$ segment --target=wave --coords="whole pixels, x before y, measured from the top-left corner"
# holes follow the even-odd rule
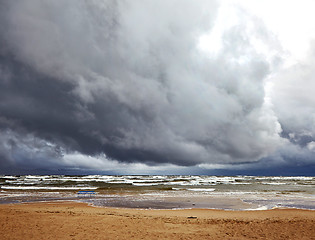
[[[216,190],[217,189],[212,188],[206,189],[208,188],[189,188],[191,189],[186,189],[190,191],[205,192],[212,192]]]
[[[31,186],[1,186],[2,189],[13,190],[94,190],[98,188],[96,187],[49,187]]]

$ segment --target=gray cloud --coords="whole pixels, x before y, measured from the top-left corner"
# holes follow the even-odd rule
[[[2,1],[0,15],[1,25],[0,78],[0,105],[2,140],[0,151],[4,164],[14,163],[42,167],[63,165],[72,153],[94,156],[90,161],[102,162],[102,158],[95,157],[106,154],[105,162],[111,159],[126,163],[137,162],[153,165],[168,163],[185,166],[216,163],[229,164],[254,162],[273,153],[287,141],[280,136],[282,129],[272,105],[265,100],[264,80],[276,66],[277,57],[270,61],[253,47],[252,38],[261,39],[271,48],[277,45],[276,41],[258,20],[243,12],[241,21],[223,34],[223,45],[218,54],[210,58],[197,48],[199,36],[214,27],[219,5],[214,1],[115,1],[30,1]],[[292,125],[285,123],[288,118],[281,113],[280,120],[286,128]],[[80,157],[81,166],[87,166]],[[249,20],[254,24],[254,28],[248,24]],[[8,147],[7,142],[13,143]]]
[[[313,92],[315,86],[314,75],[314,44],[312,44],[310,52],[306,59],[295,64],[284,70],[279,72],[274,76],[273,83],[274,85],[272,93],[272,97],[274,101],[274,108],[277,113],[278,118],[283,128],[282,137],[287,139],[291,142],[284,148],[280,149],[280,160],[296,164],[297,166],[302,164],[314,164],[315,160],[314,156],[315,144],[315,98]]]
[[[284,128],[288,138],[295,142],[299,142],[305,146],[307,142],[312,141],[315,137],[315,98],[313,89],[315,88],[314,73],[315,75],[314,64],[315,56],[314,52],[315,46],[310,53],[307,59],[292,66],[284,71],[280,71],[275,77],[274,82],[273,96],[275,108],[277,112],[279,120]]]

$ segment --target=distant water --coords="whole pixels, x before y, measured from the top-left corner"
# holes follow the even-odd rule
[[[237,210],[246,210],[280,208],[288,208],[315,209],[315,177],[286,177],[242,176],[165,176],[161,175],[153,176],[105,176],[101,175],[73,176],[56,175],[38,176],[31,175],[23,176],[0,176],[0,203],[12,203],[57,200],[73,200],[85,202],[98,206],[142,208],[164,209],[187,208],[207,208]],[[94,196],[76,194],[81,190],[88,190],[97,192]]]

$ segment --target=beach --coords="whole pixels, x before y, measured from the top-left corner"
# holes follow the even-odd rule
[[[267,239],[315,239],[315,202],[314,193],[315,177],[310,177],[213,176],[164,176],[160,175],[152,176],[108,176],[98,175],[76,176],[52,175],[43,176],[39,175],[27,175],[25,176],[0,176],[0,223],[1,239],[135,239]]]
[[[259,211],[234,211],[203,209],[160,210],[99,207],[92,207],[87,204],[69,201],[44,202],[17,204],[0,204],[0,225],[1,239],[126,239],[306,239],[315,239],[315,212],[311,210],[291,209],[278,209]]]

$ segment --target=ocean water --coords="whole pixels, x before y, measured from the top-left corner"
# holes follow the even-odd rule
[[[99,175],[77,176],[53,175],[41,176],[37,175],[17,176],[0,176],[0,203],[14,203],[44,201],[63,201],[67,200],[85,202],[97,206],[121,207],[153,209],[203,208],[233,210],[248,210],[280,208],[295,208],[315,210],[315,177],[276,177],[254,176],[165,176],[161,175],[149,176],[115,176]],[[95,191],[94,195],[84,194],[77,194],[80,191]]]

